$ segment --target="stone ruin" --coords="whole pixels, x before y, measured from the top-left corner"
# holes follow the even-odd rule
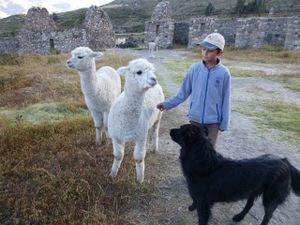
[[[154,41],[159,36],[159,48],[172,48],[174,43],[187,44],[189,48],[196,46],[210,33],[217,32],[221,33],[225,38],[226,44],[240,48],[260,48],[266,45],[272,45],[274,44],[283,45],[285,49],[294,50],[300,50],[300,17],[273,17],[274,9],[271,8],[269,15],[265,17],[231,18],[204,17],[196,18],[186,21],[175,21],[171,19],[170,3],[166,1],[162,1],[156,6],[151,21],[146,22],[145,31],[145,42],[146,48],[150,41]]]
[[[156,7],[152,16],[151,21],[147,21],[145,24],[145,31],[144,42],[146,47],[147,47],[149,42],[155,42],[158,44],[159,48],[171,48],[173,44],[174,32],[175,24],[173,19],[171,19],[171,15],[170,2],[166,1],[164,1],[159,3]]]
[[[113,28],[112,24],[107,13],[100,8],[100,7],[93,6],[91,7],[90,7],[86,14],[85,21],[86,22],[84,22],[87,34],[87,40],[89,44],[89,47],[93,49],[99,49],[107,47],[109,48],[115,46],[115,40]]]
[[[84,21],[82,26],[74,28],[59,30],[54,21],[49,16],[48,10],[44,8],[34,7],[29,10],[26,16],[24,24],[16,37],[0,37],[0,53],[27,53],[48,54],[51,49],[55,49],[64,52],[69,52],[75,48],[81,46],[87,46],[95,50],[97,49],[110,48],[115,47],[115,37],[112,25],[108,16],[100,7],[95,6],[91,6],[86,13]]]

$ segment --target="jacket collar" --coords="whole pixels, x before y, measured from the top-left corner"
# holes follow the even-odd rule
[[[205,65],[207,64],[202,60],[201,59],[201,64],[207,69],[212,69],[210,70],[215,69],[221,65],[221,59],[219,58],[217,58],[217,64],[212,67],[209,68]]]

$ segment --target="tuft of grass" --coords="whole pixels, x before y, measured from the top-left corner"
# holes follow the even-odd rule
[[[34,124],[19,123],[13,126],[8,126],[0,129],[0,224],[7,224],[84,224],[107,225],[127,224],[126,213],[134,203],[138,202],[142,205],[147,205],[151,198],[154,187],[153,182],[146,179],[142,186],[136,184],[134,180],[134,161],[132,157],[132,151],[126,151],[124,160],[117,178],[113,179],[109,178],[109,171],[113,158],[111,145],[107,143],[100,147],[94,146],[94,127],[91,119],[87,117],[67,119],[57,123],[48,123]],[[148,163],[149,169],[150,171],[152,163]],[[151,160],[151,156],[146,159]]]
[[[29,86],[31,85],[33,81],[31,78],[24,76],[23,77],[20,71],[10,71],[9,73],[4,75],[5,76],[0,76],[0,93],[5,93],[3,92],[11,91],[25,87]]]
[[[18,66],[22,64],[23,60],[22,61],[22,57],[20,57],[16,54],[9,54],[3,53],[5,54],[0,54],[0,65],[18,65]]]
[[[296,143],[300,143],[299,137],[300,129],[300,108],[294,105],[279,101],[273,100],[263,100],[261,101],[257,101],[252,103],[251,105],[256,107],[251,107],[251,109],[237,109],[237,111],[249,116],[254,117],[258,127],[265,129],[276,129],[282,131],[282,138],[289,140]]]

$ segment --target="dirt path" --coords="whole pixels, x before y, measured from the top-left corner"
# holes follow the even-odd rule
[[[179,146],[172,142],[169,136],[169,129],[188,122],[186,117],[187,103],[183,103],[174,109],[164,113],[161,126],[160,135],[160,150],[157,154],[157,171],[153,172],[159,175],[159,183],[156,196],[149,204],[150,208],[144,208],[141,210],[132,210],[135,212],[130,216],[134,217],[135,224],[152,225],[190,225],[197,224],[197,216],[196,212],[189,212],[187,208],[191,202],[190,198],[187,192],[185,181],[182,174],[178,160]],[[277,140],[275,135],[276,131],[267,133],[262,135],[257,135],[255,131],[256,125],[252,119],[244,115],[237,112],[232,112],[230,131],[223,132],[219,137],[216,149],[226,156],[238,159],[254,157],[266,153],[272,153],[280,156],[289,158],[296,167],[300,168],[300,146],[295,146],[287,141]],[[279,97],[286,101],[300,105],[300,93],[291,91],[272,81],[264,80],[257,78],[233,78],[232,83],[232,98],[233,108],[237,106],[240,107],[255,99],[263,93],[265,98],[270,98]],[[171,75],[163,65],[163,61],[167,59],[179,59],[187,53],[183,50],[163,50],[156,54],[155,58],[149,56],[147,51],[134,51],[138,56],[148,58],[155,66],[166,85],[170,94],[175,94],[179,84],[172,82]],[[276,210],[272,219],[269,225],[299,225],[300,217],[300,199],[293,194],[291,194],[285,204]],[[236,214],[241,210],[245,203],[244,201],[234,203],[216,204],[213,208],[212,217],[209,224],[218,225],[226,225],[237,224],[231,221],[232,216]],[[263,208],[261,202],[261,198],[259,198],[249,213],[242,222],[237,223],[243,225],[253,225],[260,224],[263,216]],[[261,90],[261,94],[251,91],[254,87]],[[261,70],[261,68],[252,68],[253,64],[249,63],[252,69],[256,69]],[[288,68],[290,73],[293,68]]]

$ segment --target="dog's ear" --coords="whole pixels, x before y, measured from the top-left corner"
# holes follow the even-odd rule
[[[196,129],[196,127],[192,126],[190,126],[189,129],[187,129],[184,135],[185,136],[185,140],[186,144],[190,146],[191,145],[196,142],[198,138],[199,138],[198,133]]]

